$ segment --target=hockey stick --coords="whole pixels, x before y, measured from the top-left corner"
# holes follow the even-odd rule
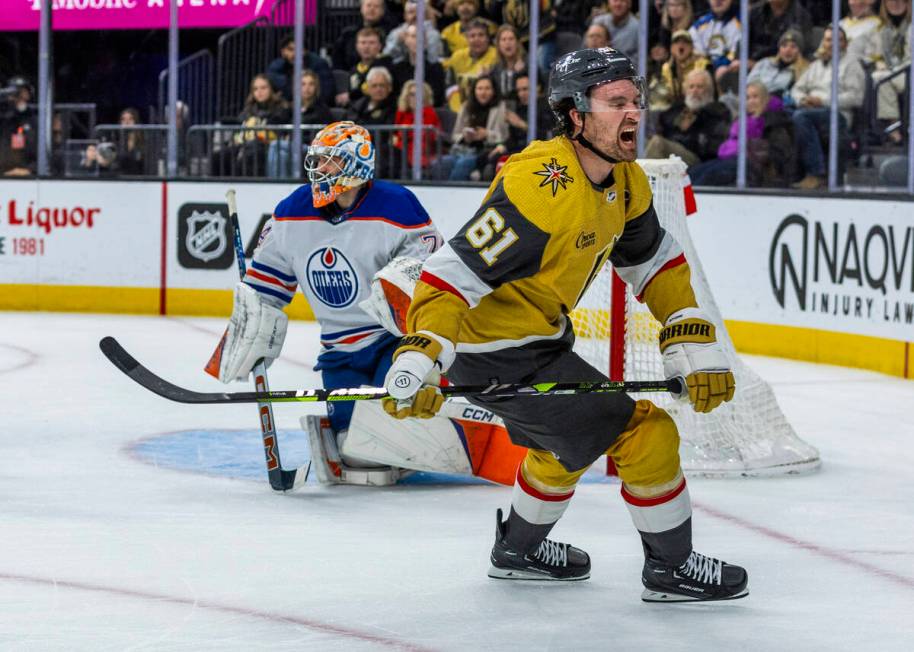
[[[310,462],[296,470],[286,470],[282,468],[274,417],[271,403],[266,401],[257,401],[260,425],[270,487],[277,491],[288,491],[298,488],[304,484],[310,471]],[[233,234],[233,241],[240,278],[243,282],[246,272],[245,255],[238,216],[235,189],[229,189],[226,194]],[[256,393],[269,394],[269,386],[264,361],[260,358],[252,368]]]
[[[328,390],[324,389],[304,389],[280,391],[203,393],[179,387],[157,376],[131,356],[113,337],[107,336],[100,341],[100,347],[105,356],[118,368],[137,383],[162,397],[176,402],[194,404],[257,403],[264,404],[284,402],[322,402],[372,400],[381,399],[389,396],[384,388],[363,387]],[[522,384],[501,384],[470,386],[444,386],[439,389],[445,397],[468,396],[482,396],[490,398],[501,398],[531,396],[577,395],[594,393],[645,392],[668,392],[679,394],[682,387],[679,378],[666,381],[544,382],[526,385]]]

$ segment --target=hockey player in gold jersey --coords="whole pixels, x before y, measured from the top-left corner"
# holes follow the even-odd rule
[[[437,411],[442,399],[435,384],[441,371],[455,384],[519,383],[606,380],[605,376],[572,352],[574,334],[568,315],[607,260],[663,325],[660,344],[667,378],[683,377],[693,409],[707,413],[734,396],[734,379],[728,361],[691,289],[689,266],[678,244],[658,223],[646,174],[635,162],[638,128],[644,106],[644,85],[626,56],[608,47],[571,52],[557,60],[550,79],[549,98],[561,135],[549,141],[534,141],[524,151],[511,157],[492,183],[478,211],[445,246],[426,260],[408,315],[409,334],[401,342],[385,382],[389,394],[384,409],[398,418]],[[644,601],[730,600],[748,594],[746,570],[692,550],[690,496],[679,464],[677,427],[667,413],[646,400],[635,401],[623,393],[542,398],[470,399],[502,417],[513,442],[530,449],[518,470],[508,519],[499,510],[489,577],[504,579],[581,580],[590,576],[590,558],[583,550],[545,538],[568,505],[580,476],[604,452],[613,459],[622,482],[622,493],[646,552],[642,576]]]

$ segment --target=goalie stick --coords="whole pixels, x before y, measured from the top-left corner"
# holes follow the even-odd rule
[[[321,402],[371,400],[381,399],[389,396],[385,389],[369,387],[334,389],[306,389],[259,392],[231,392],[205,393],[187,389],[173,384],[156,375],[133,358],[113,337],[107,336],[100,341],[100,349],[107,358],[124,373],[140,385],[164,398],[180,403],[199,404],[304,402]],[[546,396],[595,393],[642,392],[668,392],[679,394],[682,388],[681,379],[654,381],[557,382],[543,382],[532,384],[499,384],[472,386],[444,386],[439,389],[445,397],[468,396],[482,396],[493,398],[528,396]]]
[[[288,491],[296,489],[304,485],[310,470],[310,462],[295,470],[287,470],[282,468],[274,417],[271,402],[257,401],[259,418],[266,461],[268,478],[271,488],[276,491]],[[229,189],[226,194],[233,234],[233,241],[240,278],[243,282],[246,272],[245,256],[234,189]],[[261,358],[252,369],[256,393],[270,393],[265,362]]]

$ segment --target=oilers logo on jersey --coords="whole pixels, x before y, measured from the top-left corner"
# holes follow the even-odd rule
[[[350,305],[358,295],[359,287],[358,277],[352,265],[339,249],[332,247],[321,247],[313,252],[308,259],[306,267],[306,274],[309,286],[314,295],[325,305],[335,308],[343,308]]]

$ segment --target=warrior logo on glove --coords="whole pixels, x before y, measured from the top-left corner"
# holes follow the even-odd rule
[[[696,412],[707,413],[733,398],[735,390],[735,383],[729,359],[723,349],[717,341],[715,327],[703,312],[696,308],[686,308],[670,316],[660,333],[659,341],[666,378],[684,378],[684,387],[688,389],[679,398],[688,398]]]

